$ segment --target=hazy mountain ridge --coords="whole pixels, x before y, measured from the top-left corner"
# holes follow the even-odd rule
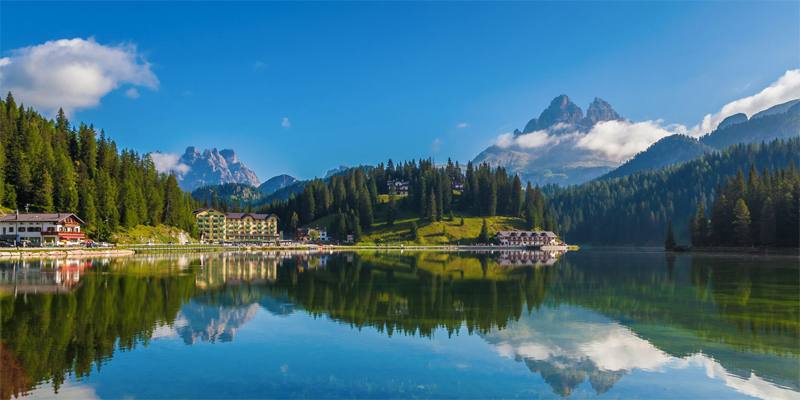
[[[636,172],[648,170],[655,170],[672,165],[693,160],[711,151],[721,150],[735,144],[759,143],[773,140],[790,138],[800,135],[800,99],[777,105],[756,113],[749,120],[744,113],[734,114],[724,119],[715,130],[699,139],[677,134],[663,138],[616,169],[603,176],[601,179],[622,177]]]
[[[273,177],[267,180],[258,186],[259,191],[265,196],[270,195],[274,193],[279,190],[291,185],[298,181],[296,178],[286,174],[282,174]]]

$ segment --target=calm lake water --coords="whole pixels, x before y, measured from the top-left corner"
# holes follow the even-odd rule
[[[127,398],[362,398],[681,398],[727,398],[800,399],[800,271],[797,257],[666,256],[657,252],[579,251],[560,256],[541,253],[370,253],[302,254],[250,253],[137,257],[111,260],[7,262],[0,266],[1,346],[0,397]]]

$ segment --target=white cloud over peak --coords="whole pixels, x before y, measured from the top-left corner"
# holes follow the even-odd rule
[[[743,113],[750,117],[754,114],[776,105],[800,98],[800,69],[795,69],[787,71],[776,81],[756,94],[730,102],[723,106],[719,112],[712,114],[707,114],[699,124],[690,130],[691,136],[699,136],[712,131],[727,117],[738,113]]]
[[[518,136],[516,140],[517,145],[523,148],[528,149],[536,148],[545,146],[551,144],[555,143],[559,140],[557,137],[549,135],[547,131],[540,130]]]
[[[37,45],[11,50],[8,57],[0,58],[0,92],[10,92],[21,102],[51,113],[62,107],[68,114],[75,110],[97,106],[101,98],[110,92],[125,84],[147,87],[154,90],[158,88],[159,82],[148,63],[139,55],[135,46],[131,44],[107,46],[98,43],[92,38],[86,39],[77,38],[50,41]]]
[[[600,153],[609,159],[621,163],[638,153],[645,150],[651,145],[660,139],[678,133],[686,133],[686,128],[680,125],[673,125],[663,126],[661,120],[640,122],[620,121],[607,121],[598,123],[586,134],[577,141],[576,147]]]
[[[163,173],[174,173],[178,176],[181,176],[187,173],[191,168],[187,165],[180,162],[180,155],[171,153],[152,152],[149,155],[154,164],[157,171]]]
[[[550,135],[547,130],[541,130],[516,136],[512,133],[504,133],[498,136],[495,142],[495,145],[501,148],[508,148],[514,146],[525,149],[533,149],[553,144],[557,144],[559,141],[559,136]]]

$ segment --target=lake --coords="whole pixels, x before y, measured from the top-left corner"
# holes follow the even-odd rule
[[[797,257],[678,255],[641,251],[582,250],[561,255],[535,252],[484,252],[241,253],[143,256],[113,259],[3,262],[0,266],[2,362],[0,397],[63,398],[499,398],[728,398],[800,399],[800,271]]]

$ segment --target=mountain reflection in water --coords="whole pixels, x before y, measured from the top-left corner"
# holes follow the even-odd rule
[[[482,253],[382,252],[319,254],[309,253],[233,253],[172,257],[141,257],[97,261],[82,267],[80,281],[64,290],[7,293],[2,299],[2,380],[1,399],[26,393],[46,382],[56,391],[63,383],[71,387],[99,372],[92,367],[114,362],[114,350],[137,351],[159,341],[176,339],[193,346],[202,343],[236,343],[238,332],[257,322],[261,313],[286,318],[300,312],[360,329],[371,328],[390,337],[398,333],[430,340],[441,333],[452,339],[463,332],[477,335],[499,356],[524,364],[531,376],[541,378],[556,396],[569,396],[584,386],[597,395],[609,392],[622,382],[637,383],[644,374],[674,375],[690,369],[702,369],[708,381],[719,381],[735,393],[762,398],[799,398],[800,326],[797,268],[792,259],[759,259],[689,256],[667,257],[659,253],[580,252],[567,254],[519,251]],[[64,265],[46,264],[4,265],[0,271],[0,288],[22,287],[60,270]],[[267,397],[271,393],[252,393],[252,397]]]

